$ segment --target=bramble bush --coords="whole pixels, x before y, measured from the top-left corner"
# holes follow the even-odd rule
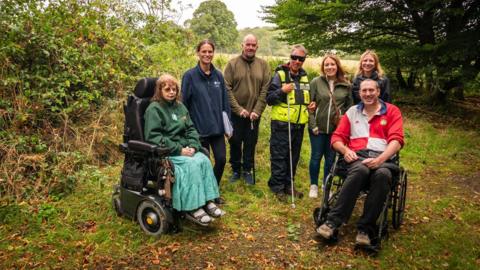
[[[87,163],[115,162],[120,158],[116,146],[121,138],[123,116],[122,107],[126,94],[140,77],[157,75],[163,72],[170,72],[178,76],[194,62],[192,51],[187,45],[195,38],[192,34],[171,23],[137,12],[122,1],[106,1],[46,0],[5,0],[0,3],[0,192],[1,198],[20,200],[49,196],[53,193],[63,195],[72,190],[76,181],[71,175]]]

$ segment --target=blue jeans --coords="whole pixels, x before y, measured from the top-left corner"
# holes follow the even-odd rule
[[[309,135],[311,147],[311,156],[309,165],[310,181],[311,185],[318,185],[318,180],[321,160],[324,156],[324,173],[323,182],[324,182],[329,172],[334,160],[335,154],[334,150],[330,147],[331,134],[322,134],[314,135],[312,131],[309,128]]]

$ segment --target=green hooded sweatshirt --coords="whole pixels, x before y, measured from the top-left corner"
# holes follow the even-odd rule
[[[198,152],[201,147],[198,134],[189,115],[188,111],[184,105],[177,101],[168,102],[163,100],[151,102],[144,114],[145,122],[144,130],[145,136],[145,140],[150,143],[158,145],[162,145],[170,150],[170,155],[177,156],[181,154],[181,149],[187,146],[193,148]]]

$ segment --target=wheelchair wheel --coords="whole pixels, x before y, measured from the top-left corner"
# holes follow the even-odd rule
[[[398,183],[395,189],[395,194],[393,194],[392,217],[392,225],[394,229],[397,229],[402,225],[405,208],[406,199],[407,183],[408,183],[407,178],[407,174],[404,168],[400,168],[400,175]]]
[[[322,202],[322,206],[314,209],[313,215],[314,221],[317,227],[324,223],[330,210],[332,205],[335,204],[336,199],[337,199],[340,188],[343,183],[343,179],[338,176],[336,176],[329,174],[326,179],[325,184],[323,189]]]
[[[117,215],[117,216],[121,217],[123,215],[123,211],[121,206],[120,195],[120,186],[115,184],[114,189],[112,196],[112,205]]]
[[[140,226],[145,233],[152,236],[158,236],[168,231],[168,227],[169,225],[166,219],[166,214],[164,209],[155,203],[148,200],[143,200],[139,206],[137,212],[137,220]]]

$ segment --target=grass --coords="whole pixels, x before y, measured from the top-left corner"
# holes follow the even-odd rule
[[[247,186],[241,181],[227,184],[231,171],[226,169],[221,187],[222,194],[228,202],[224,209],[229,213],[210,228],[200,228],[185,222],[183,233],[155,238],[146,236],[135,222],[115,216],[110,202],[112,187],[119,179],[121,164],[102,168],[91,166],[75,174],[78,184],[72,194],[62,199],[52,197],[47,201],[34,204],[3,204],[0,209],[0,269],[39,268],[43,269],[114,268],[148,269],[153,268],[179,268],[184,269],[207,268],[248,269],[265,268],[269,269],[300,268],[339,269],[476,269],[480,268],[480,186],[478,182],[480,163],[478,131],[462,128],[447,119],[432,120],[430,115],[421,114],[406,106],[404,112],[407,145],[402,151],[402,164],[409,170],[409,186],[405,222],[399,231],[392,231],[380,254],[373,258],[356,253],[353,248],[355,222],[359,217],[360,209],[356,209],[352,219],[341,231],[341,240],[337,246],[325,246],[314,237],[314,228],[311,213],[321,200],[302,199],[296,202],[296,209],[277,201],[268,190],[267,183],[269,175],[269,127],[268,110],[263,116],[256,158],[257,186]],[[297,188],[307,193],[309,185],[308,166],[310,152],[308,136],[305,132],[304,143],[296,179]]]

